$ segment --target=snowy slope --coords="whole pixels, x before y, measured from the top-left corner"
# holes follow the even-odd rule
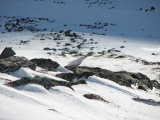
[[[64,66],[77,63],[77,59],[81,66],[99,67],[108,70],[115,71],[140,72],[147,76],[152,80],[160,81],[160,64],[145,64],[144,61],[150,62],[159,62],[160,58],[160,22],[160,1],[158,0],[74,0],[0,0],[0,52],[6,47],[12,47],[16,54],[16,56],[23,56],[29,59],[38,58],[49,58],[54,61],[58,62],[61,66],[56,69],[56,72],[43,70],[44,69],[38,67],[35,71],[28,68],[21,68],[17,71],[8,73],[0,73],[0,120],[29,120],[33,119],[46,120],[100,120],[159,120],[160,116],[160,105],[148,102],[142,102],[136,101],[132,98],[153,99],[151,100],[160,101],[160,90],[156,89],[145,91],[136,89],[136,85],[131,88],[121,86],[107,79],[105,79],[95,76],[91,76],[86,80],[87,84],[81,84],[72,86],[74,91],[66,87],[60,86],[53,87],[47,91],[43,86],[36,84],[28,84],[13,88],[6,86],[6,83],[17,80],[23,77],[33,77],[37,76],[50,78],[60,81],[66,81],[66,80],[58,78],[55,75],[62,72],[71,72],[64,68]],[[83,95],[85,94],[94,94],[98,95],[107,101],[107,103],[102,101],[86,99]],[[59,30],[72,30],[71,34],[75,33],[78,37],[65,36],[65,31],[61,32]],[[83,56],[88,56],[82,60]]]
[[[90,77],[87,81],[87,85],[82,85],[74,86],[75,92],[67,88],[63,87],[56,87],[52,88],[48,91],[42,87],[38,85],[31,84],[16,88],[16,89],[6,87],[1,84],[1,96],[0,94],[1,100],[1,119],[12,119],[16,118],[18,120],[22,119],[27,120],[36,118],[37,119],[54,119],[58,120],[63,119],[68,120],[79,120],[88,119],[86,120],[94,119],[94,120],[98,119],[102,120],[109,119],[138,119],[151,119],[156,120],[160,117],[158,113],[160,112],[159,107],[137,102],[131,99],[138,96],[145,98],[160,99],[151,93],[146,93],[146,92],[129,89],[118,85],[110,81],[95,77]],[[104,103],[100,101],[92,100],[88,100],[82,96],[87,93],[93,93],[99,95],[109,101],[109,103]]]
[[[160,10],[159,6],[160,2],[159,0],[140,0],[142,1],[136,0],[99,0],[96,2],[97,0],[55,0],[56,2],[53,2],[54,0],[1,0],[0,9],[0,15],[2,16],[1,21],[7,21],[3,16],[16,17],[26,17],[37,18],[42,17],[51,19],[56,21],[51,24],[47,22],[45,24],[42,20],[40,26],[44,26],[49,30],[54,30],[71,29],[78,32],[85,32],[105,34],[111,36],[124,37],[131,38],[135,38],[140,41],[148,39],[148,40],[152,40],[156,41],[160,39],[160,34],[159,36],[160,27],[159,29],[160,23],[159,24],[160,16]],[[63,4],[58,4],[57,2],[65,2]],[[84,25],[91,25],[89,27]],[[96,25],[96,28],[92,27]],[[154,8],[152,11],[152,6]]]
[[[29,84],[25,85],[15,88],[11,88],[2,84],[7,82],[6,79],[13,81],[18,79],[22,77],[29,77],[37,76],[46,77],[63,80],[55,77],[56,72],[42,72],[40,68],[35,71],[31,70],[28,68],[21,68],[20,70],[13,73],[6,74],[2,73],[0,75],[0,106],[1,104],[0,113],[0,119],[5,120],[11,120],[15,119],[19,120],[24,119],[22,120],[38,119],[43,120],[47,119],[64,120],[82,120],[86,119],[89,120],[91,119],[96,120],[98,119],[103,120],[110,119],[115,120],[119,119],[123,120],[127,119],[135,120],[135,119],[139,120],[143,119],[150,120],[158,120],[160,116],[159,115],[160,110],[159,105],[157,106],[151,103],[147,104],[135,101],[131,98],[139,97],[145,99],[152,99],[158,101],[160,100],[159,95],[160,91],[155,89],[148,91],[136,90],[138,89],[124,87],[117,84],[106,79],[99,78],[95,76],[90,77],[86,80],[88,85],[79,85],[73,86],[75,92],[68,88],[57,86],[58,87],[53,87],[49,90],[47,90],[43,87],[39,85],[33,84]],[[159,69],[153,69],[160,67],[159,65],[144,65],[141,63],[137,63],[130,58],[114,59],[116,58],[108,58],[107,55],[99,56],[99,54],[95,54],[95,55],[88,57],[82,61],[81,65],[88,66],[105,68],[114,71],[119,71],[140,72],[148,76],[152,80],[159,80]],[[16,52],[18,56],[24,56],[30,59],[35,58],[50,58],[58,62],[63,66],[80,57],[75,57],[69,54],[66,54],[66,57],[60,56],[57,54],[48,55],[42,48],[46,47],[46,46],[51,44],[50,40],[46,40],[41,43],[37,44],[38,40],[34,40],[28,44],[20,45],[19,44],[18,36],[23,35],[23,40],[32,38],[33,33],[28,35],[29,36],[24,36],[25,34],[18,33],[14,33],[10,34],[6,33],[4,38],[5,40],[3,43],[9,42]],[[83,95],[90,93],[96,94],[100,96],[110,103],[105,103],[101,101],[91,100],[84,98]],[[17,39],[17,41],[9,41],[11,37]],[[155,57],[158,62],[159,56],[155,56],[149,55],[153,58]],[[90,51],[85,49],[81,50],[86,52],[84,54]],[[96,38],[101,38],[102,36],[95,35]],[[2,44],[1,49],[4,48]],[[145,53],[144,50],[140,52]],[[133,47],[131,43],[132,49]],[[127,50],[127,48],[123,48]]]
[[[16,88],[16,89],[6,87],[1,84],[1,107],[0,112],[2,120],[4,119],[8,120],[16,118],[18,120],[22,119],[26,120],[33,119],[40,119],[42,120],[47,119],[54,119],[59,120],[63,119],[68,120],[79,120],[88,119],[86,120],[94,119],[94,120],[98,119],[102,120],[109,119],[122,119],[120,120],[127,119],[146,119],[150,120],[151,119],[156,120],[160,117],[158,113],[160,112],[159,106],[154,106],[142,103],[137,102],[132,100],[132,98],[137,96],[145,98],[153,98],[158,100],[159,98],[152,94],[141,91],[133,90],[120,86],[114,83],[107,80],[102,79],[95,77],[90,77],[87,81],[87,85],[82,85],[74,86],[75,92],[67,88],[63,87],[58,87],[52,88],[48,91],[42,87],[38,85],[31,84]],[[92,100],[88,100],[82,96],[87,93],[92,93],[97,94],[106,99],[110,103],[104,103],[100,101]]]

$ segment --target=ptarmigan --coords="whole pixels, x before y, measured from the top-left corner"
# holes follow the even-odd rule
[[[86,57],[87,56],[83,56],[79,58],[70,62],[67,66],[79,66]]]

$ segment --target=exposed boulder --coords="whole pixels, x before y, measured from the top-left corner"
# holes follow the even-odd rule
[[[144,65],[160,65],[160,62],[150,62],[143,59],[135,58],[137,59],[133,59],[135,62],[140,63]]]
[[[160,83],[158,81],[154,80],[152,81],[150,82],[152,82],[152,86],[158,89],[160,89]]]
[[[56,75],[56,77],[58,77],[66,80],[71,82],[75,79],[85,78],[89,78],[88,77],[93,75],[93,73],[89,72],[84,72],[80,73],[61,73]]]
[[[115,72],[118,73],[124,73],[129,76],[131,76],[132,80],[131,83],[139,86],[138,87],[138,88],[144,90],[149,89],[147,88],[152,89],[153,88],[151,80],[145,75],[141,73],[134,73],[123,71],[121,72]]]
[[[151,6],[150,10],[153,11],[157,8],[153,7],[155,6]]]
[[[16,53],[11,49],[13,48],[7,47],[2,51],[2,52],[0,56],[0,58],[7,58],[11,56],[14,56]]]
[[[78,36],[78,35],[70,30],[68,30],[64,32],[65,36],[77,38]]]
[[[20,80],[12,81],[8,83],[7,84],[7,85],[12,87],[16,87],[27,84],[31,83],[38,84],[44,86],[44,88],[48,89],[47,90],[51,88],[51,87],[58,86],[63,86],[71,88],[73,91],[73,89],[70,84],[69,82],[61,81],[59,81],[52,79],[44,77],[42,78],[37,76],[33,78],[25,77],[21,78]]]
[[[70,66],[67,66],[66,68],[74,72],[79,74],[84,72],[88,72],[99,77],[111,80],[119,84],[124,86],[131,87],[132,84],[135,85],[141,86],[146,89],[151,89],[153,88],[152,84],[150,80],[146,75],[139,73],[132,73],[124,71],[118,72],[114,72],[104,69],[103,69],[96,67],[79,66],[78,67],[72,66],[74,67]]]
[[[30,61],[26,58],[25,57],[11,56],[12,57],[4,58],[0,58],[0,72],[14,72],[18,70],[22,67],[28,67],[33,70],[37,69],[36,68],[36,64]]]
[[[50,59],[38,58],[40,59],[33,59],[29,61],[36,63],[37,65],[38,66],[49,71],[55,71],[56,68],[60,66],[57,62],[53,61]]]
[[[125,46],[120,46],[120,48],[125,48]]]
[[[138,90],[139,89],[146,91],[145,87],[143,86],[138,86]]]
[[[111,71],[103,69],[96,67],[91,67],[83,66],[79,66],[78,68],[77,66],[76,72],[79,73],[86,72],[90,72],[99,77],[112,80],[113,81],[120,84],[120,85],[124,85],[130,87],[131,87],[130,83],[129,78],[125,79],[123,79],[127,77],[123,75],[125,74],[118,74],[117,72],[117,74]]]
[[[87,94],[83,95],[83,96],[88,99],[92,99],[101,101],[109,103],[107,102],[109,101],[107,101],[101,97],[97,95],[93,94]]]
[[[64,67],[71,71],[75,73],[77,73],[76,70],[77,70],[77,66],[66,66]]]
[[[119,50],[117,50],[114,48],[110,49],[109,48],[107,52],[109,53],[118,52],[122,52]]]
[[[66,80],[70,82],[71,86],[72,85],[87,84],[85,79],[89,78],[88,77],[93,75],[93,73],[89,72],[85,72],[81,73],[61,73],[56,75],[56,77],[58,77]]]
[[[65,43],[64,47],[65,46],[71,46],[71,44],[69,43]]]
[[[43,50],[51,50],[56,51],[58,49],[52,48],[45,47]]]
[[[79,81],[71,83],[71,85],[76,85],[83,84],[87,84],[85,80],[79,80]]]

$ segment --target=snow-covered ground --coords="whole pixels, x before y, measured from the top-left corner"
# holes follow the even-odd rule
[[[12,47],[16,54],[16,56],[23,56],[29,59],[38,58],[49,58],[57,62],[62,66],[57,69],[58,72],[46,71],[45,72],[40,68],[38,68],[34,71],[28,68],[22,68],[15,72],[11,73],[0,73],[0,120],[32,120],[30,119],[49,120],[104,120],[108,119],[113,120],[159,120],[160,116],[160,109],[159,105],[149,104],[136,101],[132,99],[138,97],[144,99],[152,99],[156,101],[160,101],[160,90],[155,89],[147,91],[139,90],[135,88],[130,88],[123,86],[121,86],[107,79],[100,78],[96,76],[91,76],[86,80],[87,84],[77,85],[73,86],[74,91],[66,87],[60,86],[53,87],[47,91],[42,85],[32,84],[28,84],[14,88],[9,87],[4,84],[10,81],[14,81],[24,77],[32,77],[36,76],[52,78],[61,81],[65,81],[65,80],[55,77],[56,74],[67,70],[62,67],[68,65],[74,60],[93,52],[82,61],[81,65],[84,66],[98,67],[113,71],[118,71],[139,72],[145,74],[152,80],[156,80],[160,82],[160,65],[145,65],[141,62],[136,62],[136,59],[141,60],[145,60],[149,62],[160,62],[160,22],[159,24],[160,14],[159,0],[106,0],[0,0],[0,52],[6,47]],[[15,24],[17,20],[15,20],[24,18],[28,20],[28,17],[35,22],[27,23],[21,22],[20,25],[24,27],[33,26],[41,30],[34,32],[24,29],[24,31],[18,32],[13,31],[9,32],[4,25],[7,23]],[[89,93],[96,94],[108,101],[108,103],[96,100],[90,100],[82,96]],[[58,31],[61,30],[68,30],[70,29],[80,37],[73,42],[71,38]],[[108,50],[113,50],[113,54],[117,56],[126,56],[123,58],[110,57]],[[57,38],[57,34],[60,35],[60,40],[55,40],[55,35]],[[53,50],[44,50],[44,48],[49,48]],[[156,9],[151,10],[152,6]],[[17,30],[16,26],[13,30]],[[40,18],[46,18],[41,20]]]
[[[129,119],[133,120],[137,119],[158,120],[160,116],[159,115],[160,110],[158,106],[141,103],[131,100],[138,96],[141,98],[152,99],[159,100],[159,97],[151,92],[146,92],[139,90],[123,87],[109,80],[104,79],[93,76],[94,77],[90,77],[86,80],[88,85],[78,85],[73,87],[75,91],[65,87],[52,87],[49,91],[39,85],[33,84],[29,84],[15,88],[10,88],[5,86],[1,84],[0,87],[0,93],[1,91],[0,97],[1,107],[0,112],[2,120],[10,120],[15,119],[19,120],[24,119],[24,120],[37,119],[46,120],[44,119],[67,120],[77,120],[88,119],[86,120],[94,119],[94,120],[98,119],[102,120],[109,119]],[[93,93],[99,95],[105,99],[110,103],[105,103],[101,101],[89,100],[83,97],[83,95],[88,93]]]

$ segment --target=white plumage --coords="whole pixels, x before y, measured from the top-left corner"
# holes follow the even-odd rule
[[[67,66],[79,66],[86,57],[87,56],[83,56],[79,58],[70,62]]]

